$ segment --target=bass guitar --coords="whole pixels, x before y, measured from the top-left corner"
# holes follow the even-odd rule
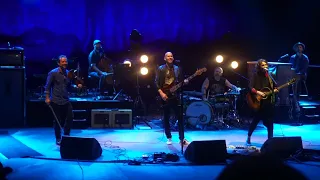
[[[190,76],[182,82],[178,83],[179,84],[174,85],[174,83],[172,83],[169,85],[165,86],[162,88],[161,89],[168,97],[167,101],[175,96],[172,95],[180,88],[184,85],[184,81],[186,81],[190,82],[194,77],[198,76],[207,71],[207,68],[200,68],[202,69],[198,69],[194,74]],[[166,103],[165,102],[165,100],[164,102],[160,96],[156,98],[161,101],[162,104]]]
[[[257,94],[250,93],[252,92],[247,93],[246,98],[248,106],[252,109],[256,111],[260,109],[261,101],[261,100],[266,99],[271,96],[273,92],[274,91],[267,87],[260,89],[259,91],[263,92],[265,95],[266,96],[262,96]],[[277,86],[278,91],[283,88],[295,83],[297,79],[293,78],[286,83],[278,87]]]

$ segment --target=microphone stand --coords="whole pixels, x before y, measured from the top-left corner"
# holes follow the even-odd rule
[[[250,80],[244,76],[232,70],[230,71],[237,75],[246,80],[249,82],[250,82]]]
[[[183,109],[183,103],[184,105],[183,98],[183,92],[184,80],[184,76],[182,76],[182,71],[180,66],[179,65],[179,70],[181,74],[179,75],[183,77],[182,80],[180,90],[180,116],[179,118],[180,122],[178,122],[178,126],[182,126],[177,128],[179,129],[179,132],[181,129],[183,136],[182,142],[180,139],[181,143],[181,152],[183,156],[184,152],[184,138],[185,140],[184,135],[184,126]]]

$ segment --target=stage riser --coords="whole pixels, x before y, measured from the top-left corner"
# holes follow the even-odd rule
[[[28,127],[52,127],[52,123],[54,118],[50,110],[46,104],[42,101],[28,101],[26,105],[26,123]],[[93,102],[85,101],[72,101],[71,103],[73,107],[74,110],[86,110],[86,115],[87,119],[86,123],[87,127],[90,127],[91,123],[91,109],[102,109],[106,108],[113,109],[132,109],[133,107],[133,102],[107,102],[91,101]],[[81,124],[83,124],[82,121]],[[77,124],[76,122],[75,125]]]
[[[295,111],[293,108],[292,117],[294,119],[290,119],[289,112],[290,106],[276,106],[275,113],[275,122],[280,123],[295,123],[299,122],[305,124],[314,124],[319,122],[319,117],[310,118],[305,115],[316,114],[320,115],[320,106],[318,105],[314,106],[316,107],[315,109],[305,110],[301,108],[301,113],[299,117],[298,117],[297,113],[293,112]]]

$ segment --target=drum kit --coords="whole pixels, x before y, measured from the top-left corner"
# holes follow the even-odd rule
[[[223,94],[218,94],[210,96],[206,101],[196,97],[202,97],[202,93],[193,91],[184,91],[185,96],[184,97],[185,106],[186,106],[184,115],[185,121],[190,128],[201,129],[209,129],[211,128],[216,129],[229,128],[232,126],[240,126],[241,122],[237,110],[237,101],[240,95],[240,92],[230,91]]]

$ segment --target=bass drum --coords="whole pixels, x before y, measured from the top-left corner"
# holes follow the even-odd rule
[[[189,124],[193,126],[200,125],[204,125],[209,124],[213,117],[213,109],[209,103],[204,101],[195,101],[197,102],[192,102],[187,108],[186,113],[186,117]]]

